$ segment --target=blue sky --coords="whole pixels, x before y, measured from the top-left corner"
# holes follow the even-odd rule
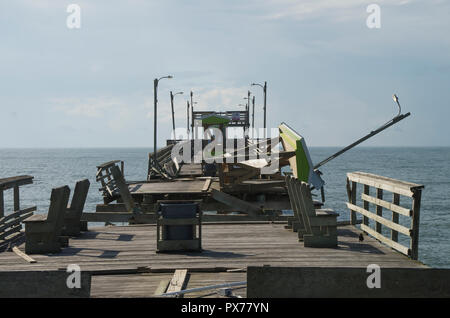
[[[153,78],[171,74],[175,78],[159,82],[159,143],[163,144],[171,129],[169,90],[184,91],[185,95],[175,97],[177,126],[185,127],[187,92],[193,90],[197,109],[233,110],[242,102],[249,88],[256,96],[256,123],[262,125],[262,90],[249,83],[268,81],[268,127],[277,127],[283,120],[303,135],[310,146],[339,146],[346,145],[390,119],[398,111],[390,96],[397,94],[405,112],[410,111],[412,116],[362,145],[369,146],[450,146],[450,88],[450,1],[431,0],[425,1],[414,0],[366,1],[360,0],[334,1],[316,0],[294,1],[283,0],[123,1],[1,0],[0,5],[0,119],[3,132],[0,147],[76,147],[153,146]],[[68,29],[66,8],[71,2],[81,6],[81,29]],[[381,7],[381,29],[370,29],[366,26],[367,6],[374,3]]]

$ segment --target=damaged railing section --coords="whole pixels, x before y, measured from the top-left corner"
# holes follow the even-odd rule
[[[112,168],[116,166],[116,164],[120,163],[120,169],[123,176],[124,172],[124,162],[120,160],[114,160],[99,165],[97,168],[96,177],[96,181],[101,183],[101,188],[98,190],[102,192],[105,204],[113,201],[119,197],[120,195],[117,183],[112,173]]]
[[[174,147],[174,144],[170,144],[165,147],[157,151],[155,158],[153,153],[149,153],[147,180],[158,178],[162,178],[168,180],[176,178],[179,172],[180,168],[180,164],[172,155],[172,151]],[[180,143],[190,143],[190,141],[183,141]]]
[[[350,210],[350,222],[355,226],[357,222],[356,213],[363,215],[361,230],[394,249],[416,260],[418,259],[419,227],[420,214],[421,194],[424,185],[417,184],[398,180],[363,172],[347,173],[347,187],[348,201],[347,206]],[[363,185],[363,190],[361,194],[362,207],[357,205],[357,183]],[[400,196],[406,197],[406,201],[410,201],[412,205],[410,209],[400,205]],[[399,242],[399,233],[409,238],[409,247]],[[392,198],[391,202],[387,201],[385,196],[386,192],[390,192]],[[383,216],[383,209],[390,210],[389,214]],[[375,212],[369,211],[370,205],[375,206]],[[371,187],[375,195],[370,195]],[[405,221],[400,222],[400,214]],[[389,220],[386,216],[391,216]],[[389,237],[386,233],[390,233]]]
[[[33,176],[24,175],[0,179],[0,249],[3,245],[13,241],[20,232],[22,228],[22,221],[33,214],[36,210],[36,206],[25,208],[20,208],[20,202],[19,187],[25,185],[33,183]],[[13,210],[9,214],[5,216],[4,199],[4,191],[9,189],[13,189]]]

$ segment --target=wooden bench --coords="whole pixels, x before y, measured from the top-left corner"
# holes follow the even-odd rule
[[[90,185],[89,179],[85,179],[77,182],[75,187],[74,192],[70,206],[67,207],[66,213],[64,219],[64,224],[61,235],[66,236],[79,236],[81,231],[87,231],[87,222],[85,221],[82,222],[81,219],[82,214],[86,200]]]
[[[25,246],[25,252],[28,254],[35,254],[58,253],[61,249],[61,233],[64,223],[64,219],[70,195],[70,188],[66,186],[52,189],[48,214],[36,214],[24,220],[25,226],[25,235],[26,239]]]
[[[337,213],[330,209],[315,209],[310,190],[309,184],[301,181],[293,177],[288,176],[286,180],[288,191],[293,208],[294,214],[298,221],[294,223],[297,229],[299,241],[303,240],[305,247],[337,247]]]

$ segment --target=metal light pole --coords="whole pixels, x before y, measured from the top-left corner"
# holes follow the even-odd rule
[[[190,96],[191,104],[190,102],[191,108],[191,118],[192,124],[191,122],[192,137],[193,139],[197,137],[195,136],[194,135],[194,117],[193,112],[194,112],[193,110],[194,106],[193,97],[193,93],[194,92],[190,91]]]
[[[247,100],[246,109],[246,128],[248,129],[250,125],[250,111],[249,113],[250,108],[250,104],[251,100],[250,97],[251,93],[252,92],[248,91],[248,96],[243,98]],[[247,136],[248,138],[248,135]]]
[[[249,128],[250,124],[250,117],[249,119],[250,115],[249,117],[250,113],[249,114],[250,106],[250,97],[251,93],[252,92],[248,91],[248,95],[247,99],[248,103],[247,114],[248,121],[247,124]]]
[[[254,119],[255,103],[255,96],[253,96],[252,101],[252,138],[254,138],[255,127],[254,124]]]
[[[187,101],[187,140],[189,140],[189,101]]]
[[[160,80],[166,78],[170,79],[174,77],[170,75],[169,76],[165,76],[158,79],[156,77],[154,80],[154,155],[153,160],[155,164],[156,166],[157,164],[156,156],[157,150],[157,100],[157,92],[158,84]]]
[[[180,92],[173,94],[171,90],[170,92],[171,103],[172,115],[172,119],[173,129],[174,139],[176,139],[175,130],[175,126],[174,109],[174,96],[178,95],[179,94],[183,94],[183,92]]]
[[[264,84],[264,86],[260,84],[256,83],[252,83],[251,86],[259,86],[263,88],[264,96],[264,105],[263,109],[264,113],[264,139],[266,136],[266,106],[267,88],[267,81],[265,81]]]

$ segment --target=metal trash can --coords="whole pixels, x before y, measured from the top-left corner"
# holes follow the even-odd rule
[[[162,203],[160,206],[160,212],[163,218],[166,219],[191,218],[195,218],[198,210],[198,203],[182,203],[166,204]],[[164,225],[163,234],[162,240],[190,240],[194,239],[194,235],[195,225]]]

